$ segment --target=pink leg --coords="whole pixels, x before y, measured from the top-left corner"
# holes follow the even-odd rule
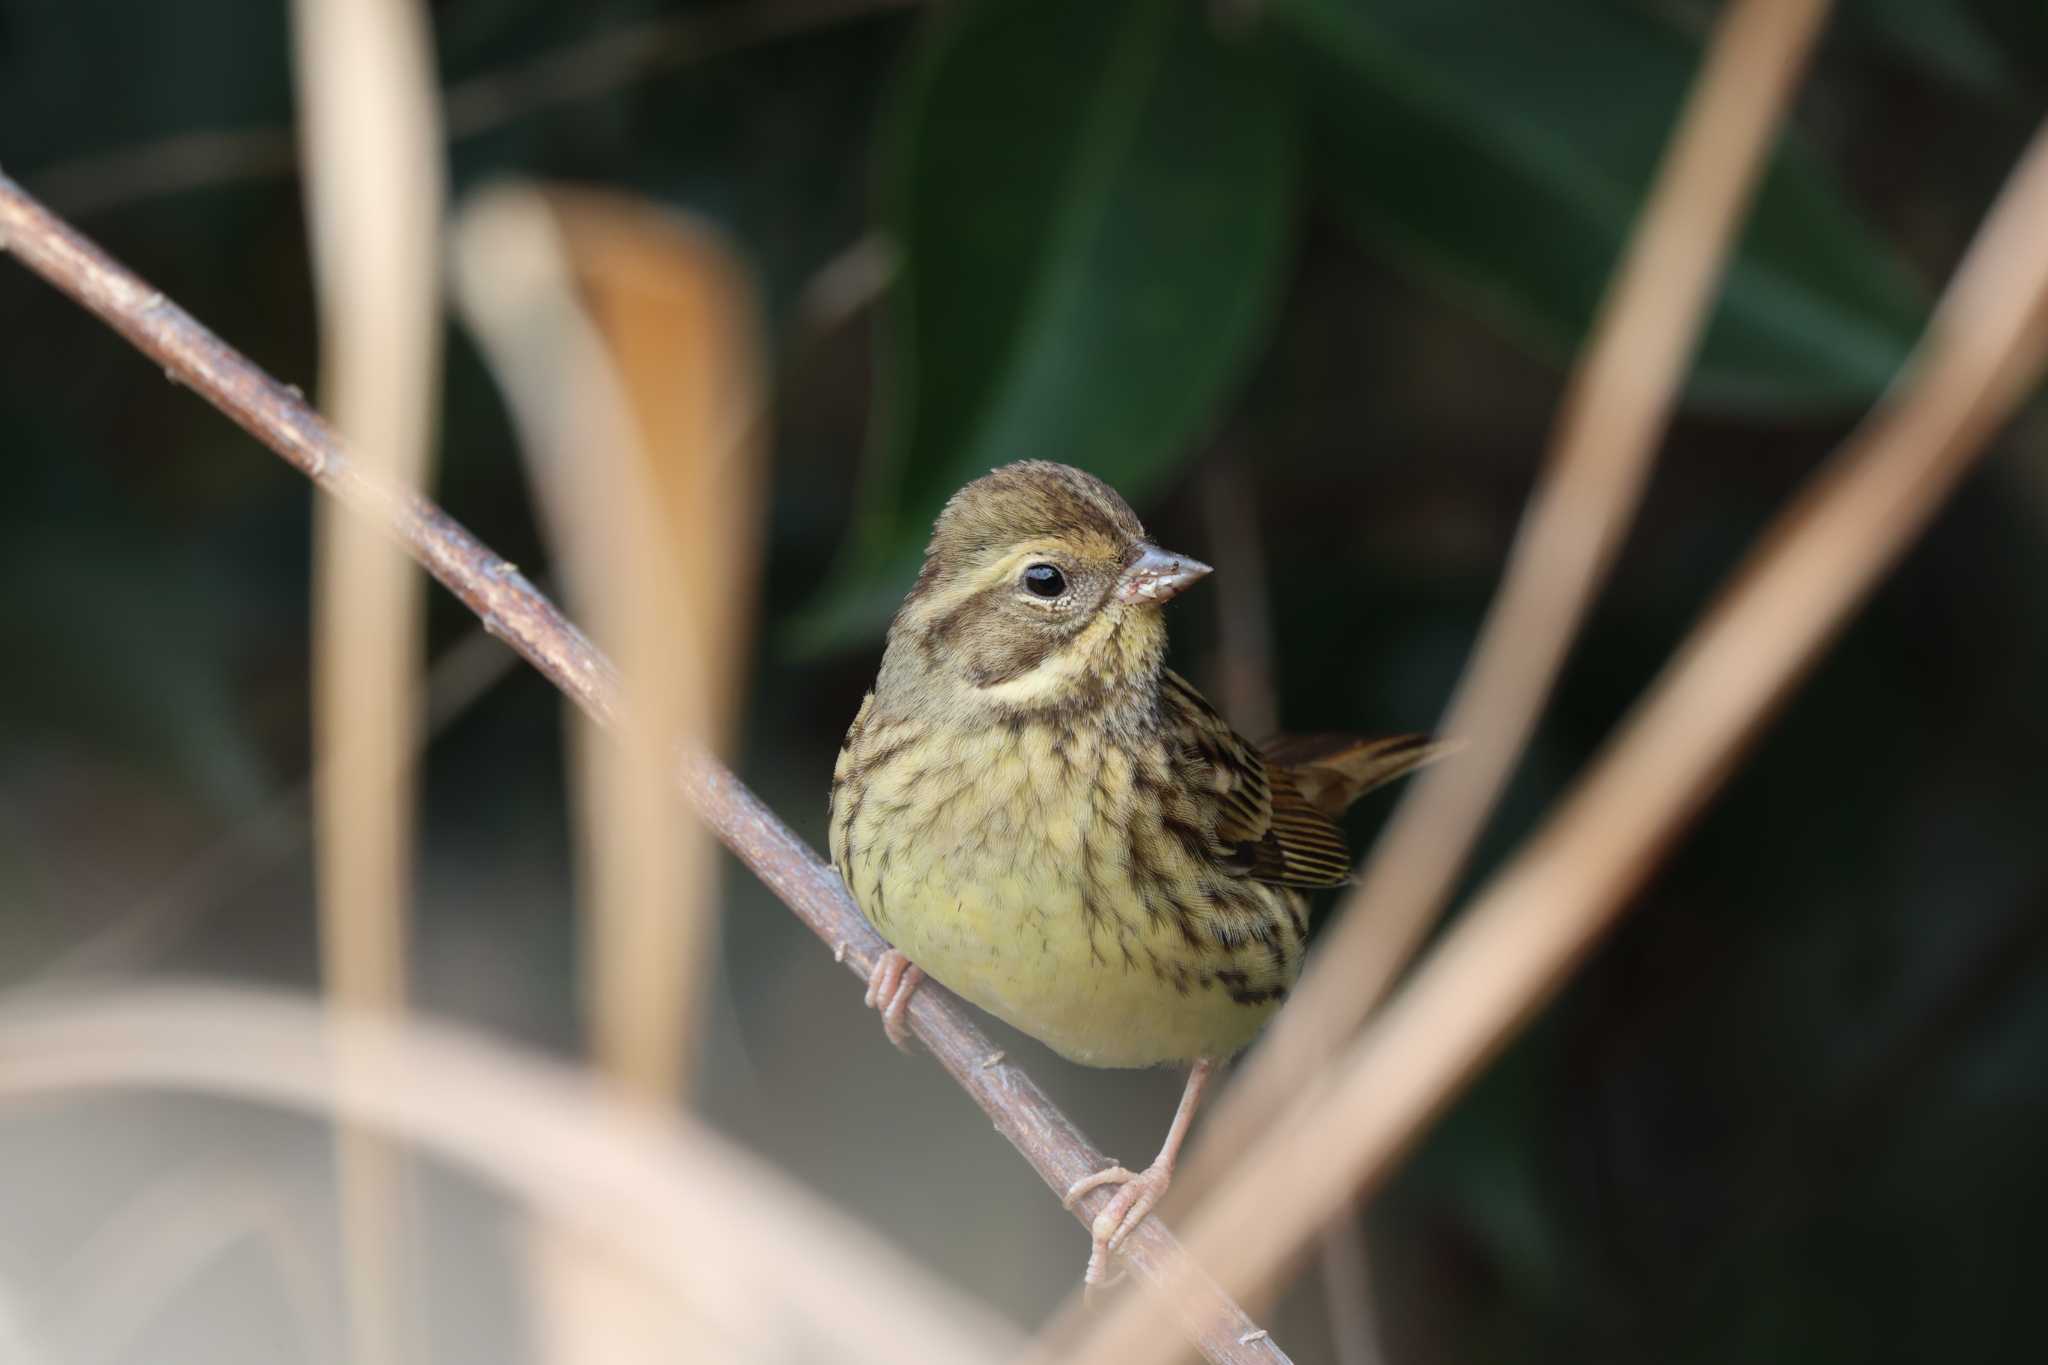
[[[879,957],[870,973],[863,1004],[880,1011],[885,1033],[899,1049],[909,1053],[910,1036],[906,1019],[910,998],[926,975],[900,951],[891,948]]]
[[[1151,1211],[1169,1187],[1179,1151],[1204,1092],[1218,1065],[1214,1059],[1203,1058],[1194,1063],[1166,1140],[1153,1164],[1137,1174],[1117,1165],[1076,1181],[1063,1200],[1069,1209],[1081,1197],[1102,1185],[1117,1184],[1122,1188],[1093,1220],[1091,1252],[1084,1280],[1088,1286],[1104,1285],[1108,1258]]]

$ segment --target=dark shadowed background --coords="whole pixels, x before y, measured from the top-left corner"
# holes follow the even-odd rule
[[[1258,646],[1217,618],[1232,575],[1262,577],[1276,713],[1294,729],[1426,728],[1443,707],[1501,567],[1563,380],[1682,95],[1715,6],[1686,0],[1308,0],[878,3],[442,0],[432,5],[456,193],[508,174],[631,189],[720,223],[760,271],[777,368],[765,584],[739,769],[775,808],[821,846],[830,764],[939,501],[988,466],[1029,455],[1083,464],[1122,488],[1161,542],[1216,563],[1216,578],[1172,609],[1178,663],[1224,703],[1257,710]],[[2013,1359],[2038,1354],[2048,1064],[2048,424],[2037,400],[1844,638],[1587,969],[1445,1120],[1366,1215],[1373,1310],[1387,1361]],[[0,979],[20,986],[66,970],[316,981],[310,868],[291,797],[307,765],[308,486],[44,285],[0,269]],[[1843,0],[1760,196],[1642,515],[1483,853],[1509,849],[1620,717],[1754,535],[1891,379],[1933,297],[2048,101],[2048,11],[2036,0]],[[0,165],[277,376],[312,386],[315,324],[293,140],[288,6],[273,0],[0,0]],[[714,1121],[1027,1324],[1073,1287],[1082,1233],[934,1067],[894,1054],[827,953],[739,869],[730,869],[704,1102]],[[422,1007],[566,1053],[579,1047],[570,843],[558,697],[520,669],[457,716],[428,751],[420,836],[416,984]],[[94,1295],[66,1278],[110,1214],[167,1171],[284,1171],[325,1160],[311,1125],[233,1126],[196,1101],[114,1101],[0,1114],[0,1287],[89,1316]],[[529,572],[548,568],[502,402],[468,335],[451,325],[437,497]],[[490,1359],[518,1342],[513,1285],[482,1197],[450,1180],[427,1203],[432,1343],[449,1359]],[[1082,1071],[1004,1037],[1107,1150],[1137,1160],[1165,1128],[1178,1078]],[[179,1288],[116,1359],[220,1361],[216,1309],[289,1300],[246,1248]],[[1333,1360],[1322,1281],[1309,1274],[1271,1322],[1300,1362]],[[876,307],[829,308],[822,289],[882,263],[895,273]],[[287,1306],[236,1341],[249,1360],[297,1355]],[[473,625],[440,593],[430,604],[436,653]],[[293,1207],[323,1264],[329,1214]],[[1382,796],[1355,817],[1361,848],[1389,806]]]

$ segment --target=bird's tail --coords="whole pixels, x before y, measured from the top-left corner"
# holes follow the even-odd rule
[[[1325,814],[1334,818],[1367,793],[1461,748],[1457,740],[1439,740],[1423,734],[1371,737],[1334,734],[1283,735],[1260,746],[1270,763],[1289,769],[1303,797]]]

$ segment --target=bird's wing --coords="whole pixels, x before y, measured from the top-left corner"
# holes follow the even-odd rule
[[[1218,858],[1256,880],[1297,887],[1335,886],[1350,874],[1349,854],[1341,832],[1302,792],[1287,769],[1267,762],[1258,749],[1237,735],[1189,682],[1168,670],[1161,691],[1163,716],[1180,760],[1182,783],[1197,822],[1209,839]]]
[[[1287,769],[1305,800],[1334,818],[1362,796],[1456,750],[1457,741],[1434,740],[1427,735],[1411,734],[1368,738],[1341,734],[1311,734],[1280,736],[1259,746],[1270,766]]]

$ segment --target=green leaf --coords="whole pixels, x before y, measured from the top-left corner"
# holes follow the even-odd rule
[[[882,225],[904,262],[889,312],[880,419],[845,586],[798,624],[795,643],[819,648],[879,625],[907,582],[935,514],[957,487],[998,465],[1029,456],[1073,462],[1138,498],[1175,467],[1241,377],[1268,323],[1289,249],[1301,143],[1294,99],[1257,53],[1212,32],[1205,6],[1174,0],[1078,4],[992,0],[947,9],[909,70],[883,148]]]
[[[1562,359],[1580,344],[1629,231],[1699,59],[1695,43],[1646,16],[1595,3],[1500,5],[1473,0],[1276,0],[1270,13],[1308,90],[1328,158],[1324,177],[1355,227],[1523,343]],[[1789,139],[1767,171],[1692,376],[1690,398],[1711,406],[1752,411],[1822,411],[1871,399],[1894,375],[1924,318],[1924,295],[1897,259],[1849,208],[1814,158]]]

